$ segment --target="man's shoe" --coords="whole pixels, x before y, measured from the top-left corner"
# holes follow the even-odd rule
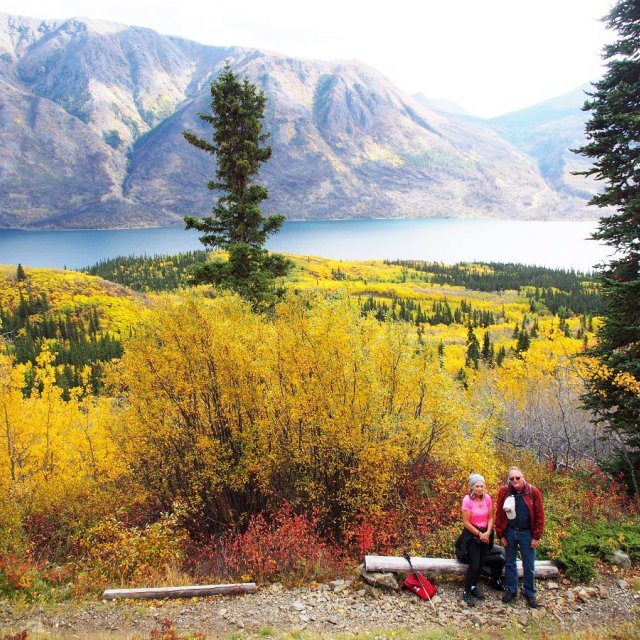
[[[528,607],[531,608],[535,609],[539,608],[539,604],[538,604],[535,596],[525,596]]]
[[[476,601],[474,597],[469,593],[464,592],[466,593],[463,593],[463,601],[470,607],[475,607],[476,605]]]
[[[517,595],[517,593],[509,591],[506,591],[503,597],[502,598],[502,602],[506,604],[510,603],[516,599]]]
[[[482,593],[478,587],[475,587],[470,590],[470,594],[475,598],[479,600],[484,600],[485,598],[484,594]]]
[[[494,580],[489,581],[489,587],[493,590],[500,591],[504,591],[505,589],[502,580],[498,579]]]

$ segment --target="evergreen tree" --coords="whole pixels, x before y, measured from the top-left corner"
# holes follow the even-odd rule
[[[466,359],[465,363],[468,368],[472,366],[477,369],[479,365],[480,356],[481,354],[479,341],[478,340],[471,324],[469,324],[468,329],[467,346]]]
[[[20,282],[26,280],[26,274],[20,262],[17,266],[16,274],[16,278],[18,282]]]
[[[455,377],[456,380],[460,382],[465,389],[469,388],[468,387],[468,377],[466,372],[462,366],[457,373]]]
[[[604,321],[598,333],[598,344],[589,352],[598,358],[608,373],[593,378],[584,399],[586,406],[595,412],[596,419],[609,429],[619,446],[619,464],[640,500],[640,395],[637,390],[640,377],[640,0],[621,0],[611,10],[605,20],[609,28],[619,33],[618,40],[605,48],[604,57],[607,62],[607,73],[595,84],[583,109],[591,112],[586,128],[588,143],[576,151],[594,160],[592,167],[582,173],[605,182],[605,190],[591,199],[590,204],[615,208],[615,213],[601,218],[598,229],[592,236],[615,249],[614,257],[602,268],[601,281],[604,303],[601,313]]]
[[[488,364],[492,365],[494,358],[494,347],[492,342],[490,338],[489,331],[486,331],[484,335],[482,350],[481,354],[482,360]]]
[[[530,346],[530,336],[526,330],[521,330],[518,335],[517,343],[516,348],[516,352],[519,354],[524,352],[528,350]]]
[[[268,236],[278,231],[284,222],[284,216],[277,215],[266,218],[261,213],[260,204],[269,197],[267,189],[253,182],[262,164],[270,158],[272,150],[270,146],[263,146],[270,134],[262,132],[262,121],[266,104],[264,93],[246,79],[239,81],[227,62],[222,72],[211,85],[211,114],[200,114],[200,118],[213,127],[212,142],[208,142],[189,132],[183,132],[185,139],[194,146],[214,156],[217,162],[216,179],[208,182],[208,189],[223,192],[212,209],[213,216],[203,218],[185,217],[186,229],[194,228],[203,233],[199,240],[205,245],[228,251],[228,261],[216,260],[198,265],[193,272],[194,282],[211,283],[235,291],[258,307],[273,301],[275,294],[274,279],[286,274],[291,262],[279,254],[269,254],[263,247]]]

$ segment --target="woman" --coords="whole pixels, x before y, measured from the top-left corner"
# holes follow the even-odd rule
[[[486,493],[484,477],[479,474],[471,474],[469,478],[469,492],[462,501],[462,517],[464,528],[463,534],[464,544],[468,546],[468,567],[465,577],[463,599],[468,606],[475,606],[477,600],[485,599],[478,586],[478,582],[487,553],[493,547],[493,526],[494,522],[491,497]]]

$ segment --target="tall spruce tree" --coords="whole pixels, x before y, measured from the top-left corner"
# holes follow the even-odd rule
[[[608,27],[618,33],[618,40],[604,49],[604,58],[607,62],[607,73],[595,84],[583,109],[592,113],[586,126],[587,144],[576,151],[594,160],[592,168],[581,173],[606,182],[603,192],[592,198],[590,205],[615,207],[615,213],[601,218],[593,237],[611,246],[616,251],[601,271],[601,281],[605,302],[602,314],[604,321],[598,333],[598,344],[590,351],[604,366],[590,381],[584,401],[618,444],[618,455],[612,466],[623,471],[640,501],[640,140],[640,0],[622,0],[616,4],[605,18]]]
[[[271,254],[262,248],[268,236],[278,231],[284,222],[284,215],[275,215],[265,219],[259,205],[268,198],[268,189],[253,182],[262,164],[270,158],[273,149],[264,145],[270,134],[263,132],[262,121],[266,104],[265,94],[247,79],[241,80],[236,76],[227,61],[221,73],[211,85],[211,114],[199,114],[200,118],[213,128],[212,141],[208,142],[189,132],[182,132],[185,139],[194,146],[214,156],[217,163],[215,180],[208,181],[208,189],[223,192],[214,206],[210,217],[198,218],[191,216],[185,216],[186,229],[194,228],[203,233],[199,240],[205,245],[228,251],[228,260],[215,260],[198,265],[193,271],[193,280],[198,283],[210,283],[236,291],[256,307],[270,304],[275,296],[274,279],[287,274],[291,262],[279,254]]]
[[[465,363],[467,367],[472,367],[478,370],[481,354],[480,345],[476,335],[471,324],[468,325],[467,345],[466,358]]]

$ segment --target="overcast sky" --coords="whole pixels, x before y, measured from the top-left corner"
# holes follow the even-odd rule
[[[521,108],[571,90],[602,75],[601,47],[613,38],[600,21],[615,0],[385,0],[326,0],[309,3],[299,0],[121,0],[92,2],[69,0],[0,0],[0,11],[40,18],[92,17],[152,28],[160,33],[180,36],[211,45],[237,45],[269,49],[298,57],[319,59],[354,58],[373,66],[409,93],[421,92],[430,98],[450,98],[475,115],[489,117]]]

